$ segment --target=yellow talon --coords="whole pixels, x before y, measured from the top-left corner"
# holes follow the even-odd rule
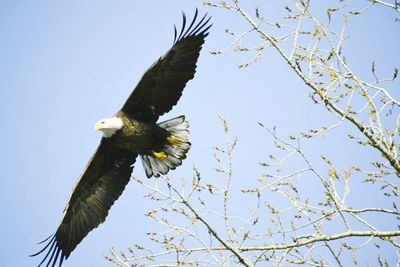
[[[181,140],[173,136],[169,136],[171,137],[167,137],[167,141],[171,144],[177,146],[179,146],[182,142]]]
[[[153,155],[157,158],[161,160],[165,160],[169,157],[168,156],[165,152],[161,151],[162,152],[153,152]]]

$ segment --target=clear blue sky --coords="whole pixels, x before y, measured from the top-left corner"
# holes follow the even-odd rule
[[[206,175],[213,175],[212,146],[224,144],[223,127],[216,116],[223,115],[231,125],[231,132],[239,138],[238,154],[235,158],[237,183],[241,184],[250,179],[256,180],[262,172],[258,164],[268,156],[271,145],[265,133],[256,123],[261,122],[268,126],[276,125],[284,137],[310,127],[316,128],[334,120],[321,106],[313,105],[307,97],[307,90],[273,51],[268,51],[258,63],[244,70],[236,68],[251,55],[241,55],[231,52],[218,56],[209,55],[208,50],[223,49],[231,39],[223,30],[229,27],[238,32],[249,28],[237,15],[203,7],[200,1],[133,1],[123,0],[53,1],[1,0],[0,5],[0,111],[2,128],[0,134],[2,172],[0,182],[1,217],[0,232],[2,238],[0,266],[31,266],[39,262],[39,258],[26,257],[41,248],[35,244],[55,231],[61,219],[63,209],[76,181],[99,142],[101,134],[92,129],[98,119],[113,115],[121,106],[145,70],[172,45],[173,37],[173,24],[180,26],[182,9],[190,16],[198,6],[201,14],[209,12],[214,23],[201,55],[196,76],[188,85],[178,105],[162,120],[185,114],[190,122],[192,148],[183,165],[170,174],[171,178],[191,177],[194,163]],[[100,256],[106,254],[111,246],[123,249],[145,238],[144,233],[158,228],[144,215],[149,200],[143,198],[144,190],[131,183],[113,207],[105,223],[90,233],[71,255],[64,266],[112,266]],[[349,30],[353,33],[349,53],[354,58],[353,67],[362,74],[368,73],[371,60],[377,60],[377,64],[388,69],[399,64],[398,47],[400,35],[398,24],[394,27],[392,12],[378,7],[367,16],[356,19]],[[335,135],[344,135],[345,131],[337,131],[318,141],[310,150],[314,155],[329,154],[339,166],[344,166],[353,159],[371,161],[376,154],[361,149],[348,152],[357,146],[342,143]],[[145,177],[141,164],[137,162],[134,172],[136,176]],[[375,39],[366,38],[365,31],[378,35]],[[361,204],[365,199],[360,195],[355,197],[355,203]],[[249,6],[259,6],[263,1],[254,1]]]

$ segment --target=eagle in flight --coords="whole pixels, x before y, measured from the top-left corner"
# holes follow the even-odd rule
[[[121,194],[129,181],[136,158],[139,154],[147,177],[157,177],[180,165],[191,145],[188,139],[189,132],[188,123],[183,115],[157,124],[158,117],[172,109],[179,99],[187,82],[194,77],[198,57],[208,31],[211,26],[209,22],[210,18],[205,15],[199,20],[197,8],[193,19],[188,26],[184,12],[182,26],[180,33],[175,29],[174,43],[170,50],[163,56],[156,60],[153,64],[144,74],[122,108],[113,117],[99,120],[95,125],[95,129],[103,132],[103,136],[97,150],[90,160],[75,187],[64,211],[63,218],[56,232],[41,243],[45,243],[45,247],[33,256],[46,253],[39,266],[46,262],[46,266],[55,266],[58,262],[60,266],[87,234],[93,229],[105,221],[108,211]]]

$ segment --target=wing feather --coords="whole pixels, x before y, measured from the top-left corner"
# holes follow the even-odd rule
[[[37,253],[30,256],[36,256],[48,250],[39,265],[40,266],[47,261],[46,266],[56,266],[57,262],[61,265],[64,259],[68,258],[70,254],[86,235],[100,224],[105,221],[109,210],[113,204],[120,196],[129,180],[133,167],[131,166],[135,161],[136,155],[110,147],[110,140],[103,139],[98,149],[89,162],[83,174],[74,188],[69,201],[64,211],[64,216],[55,234],[43,241],[46,242],[45,247]]]
[[[158,117],[172,109],[179,99],[187,82],[193,78],[196,70],[196,63],[205,38],[208,34],[207,30],[211,27],[210,20],[206,13],[197,23],[198,12],[197,8],[194,17],[189,26],[187,27],[186,15],[183,13],[182,27],[178,35],[176,27],[174,27],[174,43],[171,49],[165,55],[161,57],[146,71],[136,87],[122,108],[122,111],[134,118],[149,122],[156,122]]]

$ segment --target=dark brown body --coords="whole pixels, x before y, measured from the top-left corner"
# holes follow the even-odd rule
[[[128,115],[121,111],[115,115],[123,120],[123,127],[118,131],[111,137],[113,145],[117,147],[122,149],[126,149],[130,150],[133,154],[150,155],[154,152],[162,151],[164,147],[167,142],[167,137],[171,136],[168,131],[154,123],[148,123],[139,121],[132,118]]]

